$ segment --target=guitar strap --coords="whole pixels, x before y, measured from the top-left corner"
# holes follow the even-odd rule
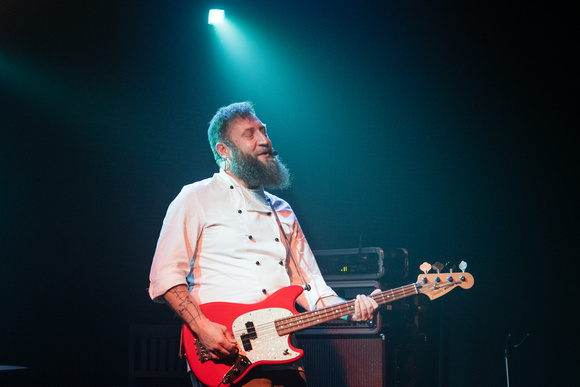
[[[183,341],[183,334],[184,326],[182,323],[181,328],[179,346],[179,359],[181,360],[185,357],[187,357],[184,350]],[[189,364],[186,365],[189,367]]]
[[[283,228],[279,218],[277,212],[274,208],[270,198],[269,197],[266,199],[274,215],[282,235],[285,241],[286,247],[290,254],[291,259],[296,269],[297,270],[304,285],[303,288],[308,291],[311,291],[311,286],[307,282],[304,277],[303,273],[299,266],[296,258],[290,245],[289,240]]]

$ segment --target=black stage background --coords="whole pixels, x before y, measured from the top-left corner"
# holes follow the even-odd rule
[[[531,335],[510,361],[512,385],[569,385],[573,371],[572,295],[577,233],[577,164],[578,92],[573,59],[578,50],[573,28],[577,14],[563,2],[529,2],[521,4],[451,1],[172,1],[40,1],[5,0],[0,3],[0,190],[2,253],[0,269],[0,364],[26,366],[21,383],[54,386],[123,385],[127,379],[128,325],[171,322],[171,312],[147,299],[148,270],[165,210],[182,186],[217,171],[206,142],[206,124],[219,106],[238,100],[253,100],[260,118],[268,124],[273,143],[294,174],[293,188],[280,194],[294,206],[313,249],[371,246],[408,248],[413,276],[423,261],[466,260],[477,284],[469,291],[456,290],[432,305],[434,320],[444,306],[447,318],[444,365],[446,386],[504,386],[503,348],[508,332],[516,339]],[[208,8],[223,7],[232,24],[222,31],[205,23]]]

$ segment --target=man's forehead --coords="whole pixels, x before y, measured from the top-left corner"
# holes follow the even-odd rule
[[[244,118],[237,116],[232,122],[229,127],[229,133],[236,132],[242,132],[248,129],[254,129],[267,126],[260,121],[258,117],[254,116],[249,116]]]

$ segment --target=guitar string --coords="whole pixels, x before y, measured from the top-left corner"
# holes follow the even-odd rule
[[[293,323],[298,326],[303,325],[316,325],[321,318],[320,315],[325,314],[321,319],[325,319],[330,316],[330,319],[341,317],[346,314],[350,314],[354,307],[354,300],[313,311],[304,318],[300,317],[304,315],[289,316],[285,321],[289,325]],[[379,301],[382,305],[388,301],[393,301],[390,298],[396,299],[395,292],[399,295],[405,295],[407,288],[415,288],[414,284],[406,285],[406,286],[388,291],[382,292],[371,297],[377,301]],[[387,293],[392,293],[392,296],[387,296],[388,300],[384,300]],[[291,327],[281,329],[285,331],[291,329]],[[328,314],[328,310],[331,310],[330,315]]]
[[[259,325],[255,329],[257,335],[258,333],[261,340],[269,340],[273,338],[279,338],[287,333],[283,333],[293,327],[311,326],[316,325],[321,318],[328,320],[334,319],[350,313],[350,312],[354,306],[354,301],[349,301],[342,303],[308,312],[304,314],[290,316],[278,319],[274,321]],[[237,331],[234,335],[239,334]],[[277,324],[279,328],[276,328]],[[316,322],[315,324],[311,323]]]
[[[297,315],[293,315],[255,326],[255,332],[261,340],[269,340],[273,338],[277,338],[308,327],[319,324],[321,319],[326,321],[343,316],[350,313],[354,305],[354,301],[348,301],[343,303],[334,305]],[[457,281],[429,286],[418,283],[403,286],[399,288],[393,289],[371,296],[380,305],[400,299],[405,297],[408,291],[412,291],[413,294],[426,293],[445,287],[454,286]],[[235,336],[240,336],[248,332],[247,331],[237,332],[233,332]],[[295,327],[301,327],[296,330]],[[419,292],[420,288],[423,291]]]
[[[349,313],[352,309],[355,301],[351,301],[316,310],[305,314],[289,316],[278,320],[279,330],[281,335],[302,329],[305,328],[293,329],[293,327],[306,327],[319,324],[321,319],[328,321],[329,319],[337,318]],[[419,289],[426,288],[420,293],[425,293],[433,291],[442,287],[454,286],[457,283],[453,282],[452,283],[436,284],[432,286],[426,287],[420,284],[412,284],[380,293],[372,296],[380,305],[405,297],[408,291],[412,291],[413,294],[419,294]],[[331,310],[330,315],[327,311]]]
[[[327,321],[332,319],[341,317],[345,315],[350,314],[354,306],[354,300],[304,313],[305,314],[294,315],[281,318],[274,321],[259,325],[255,327],[256,334],[265,332],[270,333],[276,336],[284,335],[286,331],[290,330],[294,327],[297,327],[317,325],[319,320],[323,319]],[[400,288],[394,289],[377,294],[372,297],[381,304],[395,300],[401,296],[405,296],[408,290],[417,288],[415,284],[410,284]],[[272,325],[276,326],[276,322],[280,328],[275,331],[271,331]],[[268,335],[263,334],[259,337],[268,339]],[[240,334],[240,332],[234,332],[234,334]],[[294,329],[296,331],[304,328]],[[415,290],[412,294],[416,294]],[[245,330],[242,334],[246,333]]]

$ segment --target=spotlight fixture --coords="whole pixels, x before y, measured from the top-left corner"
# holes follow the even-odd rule
[[[208,24],[215,25],[224,23],[224,18],[225,14],[224,10],[216,9],[212,9],[209,11],[208,20]]]

